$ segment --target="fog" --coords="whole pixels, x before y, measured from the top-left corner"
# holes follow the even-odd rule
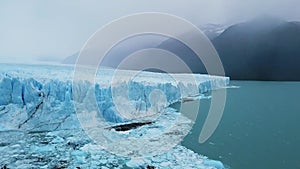
[[[59,62],[64,58],[80,50],[88,38],[96,31],[104,25],[117,18],[134,13],[141,12],[161,12],[173,14],[186,19],[196,25],[201,25],[209,23],[214,23],[228,25],[247,20],[260,15],[268,15],[277,17],[288,20],[300,20],[300,1],[296,0],[214,0],[207,1],[199,0],[182,1],[176,0],[154,0],[148,1],[144,0],[102,1],[49,1],[39,1],[35,0],[27,1],[19,1],[9,0],[0,2],[0,62],[21,62],[46,61]]]

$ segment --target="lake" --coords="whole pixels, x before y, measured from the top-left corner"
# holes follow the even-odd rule
[[[227,90],[227,97],[225,110],[221,121],[217,129],[210,139],[203,144],[198,144],[198,138],[207,114],[210,104],[210,100],[201,100],[198,117],[196,122],[190,134],[183,140],[182,144],[196,152],[207,156],[211,159],[219,160],[232,169],[293,169],[300,168],[300,82],[270,82],[248,81],[232,81],[230,85],[239,86],[241,88],[231,88]],[[172,107],[179,108],[181,104],[177,103]],[[188,104],[192,107],[195,103],[189,102],[183,104]]]

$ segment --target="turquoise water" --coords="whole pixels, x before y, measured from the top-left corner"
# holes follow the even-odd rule
[[[214,134],[205,144],[198,144],[198,137],[209,108],[210,100],[202,100],[200,105],[198,117],[191,133],[184,140],[182,144],[198,153],[203,154],[212,159],[220,160],[232,169],[300,169],[300,82],[267,82],[245,81],[232,81],[231,85],[241,86],[240,88],[227,90],[227,96],[226,105],[222,120]],[[193,106],[193,102],[185,103]],[[178,108],[181,105],[173,105]]]

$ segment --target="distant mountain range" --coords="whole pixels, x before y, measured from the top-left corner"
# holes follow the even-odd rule
[[[115,45],[107,54],[101,64],[102,66],[113,67],[117,67],[122,60],[127,57],[131,54],[142,49],[152,48],[156,48],[160,43],[168,39],[168,37],[158,36],[159,35],[154,35],[148,34],[150,35],[137,36],[131,37],[118,44]],[[61,62],[64,64],[74,64],[76,63],[79,52],[77,52],[72,55],[66,58]],[[84,52],[86,51],[81,51]]]
[[[218,52],[224,67],[226,75],[235,80],[300,80],[300,22],[290,22],[270,17],[260,17],[247,22],[236,24],[226,28],[221,25],[216,25],[212,24],[200,27],[203,31],[210,39]],[[159,44],[153,44],[151,45],[145,44],[138,47],[130,47],[135,49],[132,50],[126,46],[127,50],[111,56],[121,60],[131,53],[138,50],[149,47],[155,47],[171,51],[185,61],[192,71],[198,73],[206,73],[205,67],[194,53],[186,46],[180,42],[174,39],[159,39],[163,41]],[[63,63],[74,64],[78,54],[66,58]],[[116,65],[104,65],[114,67]]]
[[[138,36],[133,38],[125,39],[127,40],[120,44],[118,44],[109,52],[105,58],[104,62],[102,63],[104,66],[113,67],[118,66],[119,63],[125,58],[129,55],[134,52],[142,49],[153,48],[158,48],[163,42],[168,41],[169,37],[163,37],[156,35],[152,35],[148,35]],[[218,24],[209,24],[201,26],[200,25],[200,29],[206,34],[209,39],[212,39],[220,35],[226,28],[225,26]],[[72,55],[66,58],[61,62],[64,64],[75,64],[78,56],[80,52],[77,52]]]

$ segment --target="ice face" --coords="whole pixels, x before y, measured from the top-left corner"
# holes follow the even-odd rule
[[[120,75],[114,81],[110,80],[113,75],[113,70],[105,69],[96,76],[96,83],[85,81],[77,81],[72,87],[72,68],[68,67],[52,66],[32,66],[35,67],[25,66],[1,65],[0,72],[0,106],[6,107],[6,110],[19,108],[23,112],[27,114],[22,116],[25,118],[23,124],[11,124],[10,126],[18,127],[26,130],[32,128],[39,130],[42,122],[44,127],[56,128],[59,121],[53,123],[51,127],[47,120],[58,119],[63,120],[67,123],[66,117],[68,119],[74,112],[73,104],[74,100],[82,105],[87,105],[83,109],[98,109],[102,118],[109,122],[116,123],[127,121],[140,116],[141,117],[161,111],[169,105],[185,98],[195,96],[216,89],[224,87],[228,84],[229,79],[225,77],[219,77],[203,75],[195,75],[196,83],[192,83],[186,74],[175,74],[171,76],[166,74],[145,72],[137,73],[133,71],[121,71]],[[93,101],[93,96],[96,96],[96,105],[90,105]],[[43,118],[35,119],[35,116],[43,114]],[[113,82],[112,86],[107,85],[108,81]],[[11,112],[6,115],[14,117]],[[131,78],[134,73],[134,79]],[[63,107],[63,111],[59,109]]]
[[[191,127],[192,121],[175,112],[169,111],[165,108],[171,104],[186,98],[191,98],[200,97],[203,93],[220,88],[226,87],[229,82],[229,78],[195,74],[192,79],[186,74],[168,74],[144,72],[126,71],[119,71],[118,76],[112,69],[102,69],[95,77],[95,82],[85,80],[73,81],[72,77],[73,67],[54,66],[0,65],[0,123],[1,131],[5,131],[18,130],[28,132],[49,132],[67,130],[79,130],[83,127],[91,127],[102,125],[103,130],[107,124],[113,126],[122,123],[132,121],[140,121],[137,119],[148,119],[156,122],[148,126],[122,134],[111,132],[107,135],[113,144],[109,144],[111,149],[124,148],[124,154],[127,147],[126,140],[131,139],[140,139],[140,134],[145,138],[155,135],[159,136],[170,126],[170,122],[174,119],[179,119],[178,125],[170,129],[169,134],[175,133],[171,139],[179,139],[185,136]],[[172,141],[165,136],[153,143],[153,147],[140,151],[141,145],[136,144],[137,150],[143,154],[154,154],[150,151],[157,146],[162,146]],[[114,142],[117,138],[124,139],[122,146],[116,147],[120,142]],[[213,166],[214,164],[207,162],[208,166]],[[134,160],[127,164],[134,165]],[[84,115],[83,119],[80,117],[82,112]],[[177,132],[182,130],[182,134]],[[40,151],[34,149],[31,151]],[[81,118],[80,122],[77,117]]]

